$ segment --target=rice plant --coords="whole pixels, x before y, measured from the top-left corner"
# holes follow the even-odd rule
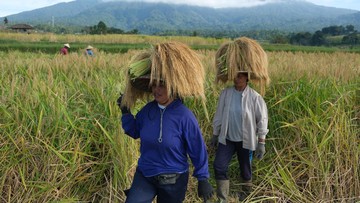
[[[137,161],[139,142],[124,135],[119,118],[121,113],[115,103],[119,93],[124,91],[126,66],[136,51],[119,54],[98,53],[95,58],[88,58],[75,52],[65,56],[36,53],[15,52],[0,52],[1,85],[0,112],[0,202],[124,202],[125,196],[123,190],[129,188]],[[269,109],[269,129],[266,147],[267,151],[264,160],[253,162],[255,190],[246,201],[253,202],[360,202],[360,170],[359,166],[360,150],[359,136],[360,84],[360,58],[358,54],[344,53],[308,53],[268,52],[271,83],[266,92],[265,98]],[[212,128],[211,123],[220,91],[225,86],[215,86],[214,50],[198,51],[207,70],[205,88],[207,116],[201,103],[190,98],[185,101],[186,105],[193,110],[198,119],[206,142],[211,138]],[[237,202],[236,193],[239,188],[238,166],[235,160],[230,166],[231,188],[231,202]],[[185,202],[202,202],[197,196],[197,181],[191,177]],[[135,114],[146,101],[138,101],[132,110]],[[214,158],[214,149],[209,147],[210,169]],[[211,182],[215,188],[212,172]]]

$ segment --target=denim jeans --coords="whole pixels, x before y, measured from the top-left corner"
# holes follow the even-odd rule
[[[226,145],[219,143],[216,153],[214,164],[215,179],[218,180],[228,180],[228,170],[230,162],[234,154],[235,154],[236,152],[240,170],[240,174],[244,181],[246,181],[251,180],[252,174],[251,167],[252,153],[254,153],[250,150],[242,148],[242,142],[234,142],[227,140],[226,141]]]
[[[144,177],[138,169],[135,173],[131,188],[128,192],[127,196],[126,203],[151,203],[156,196],[157,198],[157,203],[180,203],[184,201],[188,182],[189,172],[185,172],[178,177],[175,184],[161,185],[156,177]]]

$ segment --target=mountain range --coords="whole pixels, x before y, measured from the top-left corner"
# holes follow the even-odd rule
[[[88,0],[78,0],[70,2],[61,3],[46,7],[7,16],[6,16],[10,23],[26,23],[31,25],[44,24],[54,24],[64,26],[92,26],[97,24],[101,21],[105,23],[108,27],[112,27],[127,30],[137,29],[140,33],[149,34],[160,33],[169,30],[221,30],[243,31],[270,30],[279,30],[289,32],[302,32],[306,31],[313,32],[328,26],[353,25],[357,31],[360,27],[360,11],[348,9],[343,9],[316,5],[303,0],[281,0],[271,3],[252,7],[232,8],[214,8],[187,5],[183,4],[154,3],[138,2],[118,1]]]

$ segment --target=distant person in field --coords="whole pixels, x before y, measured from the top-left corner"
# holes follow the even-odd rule
[[[178,42],[170,42],[157,44],[146,52],[138,54],[130,63],[128,73],[128,82],[124,94],[119,97],[117,103],[122,113],[121,121],[125,133],[132,138],[140,140],[140,156],[131,187],[126,193],[126,203],[151,203],[156,197],[157,203],[179,203],[184,202],[188,184],[189,174],[192,171],[192,176],[198,180],[197,195],[207,201],[212,197],[213,189],[208,180],[210,176],[208,165],[208,156],[206,146],[199,125],[193,112],[184,105],[183,98],[190,96],[194,97],[205,98],[203,84],[205,77],[204,69],[197,54],[186,45]],[[138,98],[149,98],[150,94],[154,98],[138,111],[136,115],[131,114],[130,108]],[[194,171],[189,169],[189,159],[194,167]]]
[[[267,70],[268,64],[266,53],[256,41],[245,37],[241,37],[233,41],[224,44],[216,51],[215,62],[217,70],[216,82],[232,82],[232,86],[225,88],[221,93],[217,106],[213,121],[213,137],[210,144],[217,149],[213,165],[214,169],[217,188],[216,191],[219,202],[227,202],[229,191],[229,182],[228,169],[233,156],[236,153],[239,166],[241,189],[238,194],[240,202],[244,200],[249,196],[252,191],[252,156],[255,151],[255,158],[262,159],[265,153],[265,139],[268,132],[268,113],[267,106],[262,96],[265,92],[265,87],[270,81]],[[262,95],[257,92],[249,86],[248,82],[253,82],[259,85],[261,90]]]
[[[87,56],[94,56],[93,47],[89,45],[86,47],[85,54]]]
[[[61,55],[68,55],[70,47],[71,46],[67,43],[65,44],[64,45],[61,49],[60,52]]]

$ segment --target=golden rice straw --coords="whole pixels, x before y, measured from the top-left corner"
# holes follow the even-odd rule
[[[178,97],[183,98],[191,96],[199,97],[205,101],[204,86],[205,75],[203,66],[196,52],[192,50],[185,44],[178,42],[167,42],[158,44],[146,51],[137,55],[131,60],[130,64],[148,57],[151,61],[150,74],[148,80],[144,80],[146,86],[151,87],[154,83],[158,85],[161,81],[165,81],[165,85],[167,89],[169,96],[173,98]],[[122,104],[124,106],[131,107],[139,99],[145,98],[151,94],[150,92],[141,90],[133,86],[129,74],[127,74],[127,85],[125,91],[125,95]]]
[[[233,81],[233,79],[237,77],[238,72],[249,72],[249,81],[253,82],[260,87],[260,94],[264,96],[266,85],[270,84],[270,79],[268,73],[268,61],[266,53],[262,48],[259,43],[252,39],[245,37],[240,37],[233,41],[225,43],[217,50],[215,58],[215,63],[217,71],[216,83],[221,82]]]

